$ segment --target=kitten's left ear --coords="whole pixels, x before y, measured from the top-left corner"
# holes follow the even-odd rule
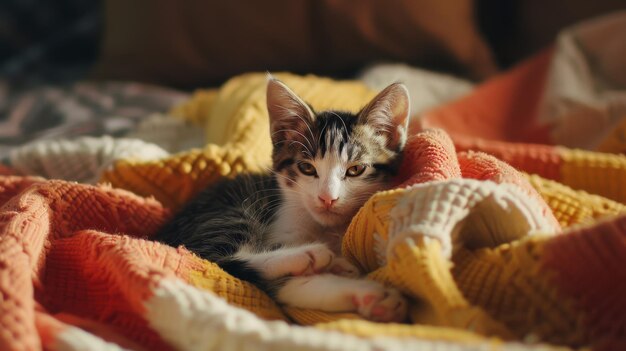
[[[296,140],[310,135],[310,129],[315,116],[312,110],[301,98],[282,82],[268,75],[267,91],[266,93],[267,105],[270,121],[270,126],[272,141],[275,145],[286,139]]]
[[[387,147],[392,150],[398,151],[403,148],[407,138],[407,134],[410,110],[410,103],[408,90],[402,83],[395,83],[388,86],[372,99],[370,103],[363,108],[359,113],[359,122],[370,125],[387,138]]]

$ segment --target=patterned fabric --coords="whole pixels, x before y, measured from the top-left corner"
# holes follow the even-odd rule
[[[102,135],[121,136],[134,129],[137,123],[147,115],[157,112],[164,112],[187,97],[186,94],[165,88],[133,83],[77,83],[67,86],[41,86],[35,89],[15,90],[5,89],[0,96],[0,161],[7,158],[10,150],[31,140],[69,138],[86,135],[97,136]]]
[[[626,205],[598,196],[585,193],[535,175],[526,176],[493,156],[473,151],[456,151],[452,140],[441,130],[428,129],[411,135],[395,189],[374,195],[356,215],[345,237],[342,250],[368,277],[397,287],[412,300],[409,324],[376,325],[349,313],[336,314],[293,308],[281,308],[254,286],[228,275],[213,263],[201,260],[183,248],[173,248],[145,240],[170,216],[170,209],[182,204],[199,189],[222,177],[250,170],[260,170],[268,164],[269,139],[261,131],[267,129],[264,111],[263,74],[238,77],[217,91],[202,92],[172,111],[181,121],[219,128],[205,129],[205,139],[214,141],[203,148],[146,160],[119,157],[103,169],[102,180],[155,198],[145,199],[122,190],[15,176],[0,176],[0,259],[11,264],[2,265],[0,289],[6,297],[2,313],[7,326],[16,337],[0,338],[2,348],[80,349],[87,342],[96,345],[154,349],[204,349],[237,350],[255,345],[275,349],[395,349],[399,347],[453,350],[463,348],[498,350],[552,349],[608,344],[613,350],[626,342],[621,335],[626,321],[611,313],[622,305],[594,303],[590,296],[606,296],[616,302],[626,291],[607,282],[619,281],[626,255],[624,222]],[[327,79],[281,75],[282,79],[316,106],[342,101],[348,109],[356,109],[375,93],[356,82],[337,83]],[[554,157],[538,157],[533,163],[538,170],[554,164]],[[523,161],[538,151],[512,146]],[[587,269],[571,270],[578,257],[586,257]],[[508,343],[504,341],[540,341],[554,346]],[[584,163],[572,163],[575,174],[587,171]],[[71,143],[54,157],[75,153]],[[215,124],[214,116],[231,116]],[[135,152],[140,155],[144,147],[137,143]],[[290,320],[309,327],[287,325]],[[606,215],[618,216],[611,220],[599,220]],[[603,270],[605,259],[613,269]]]
[[[170,112],[178,118],[154,118],[142,125],[149,130],[169,129],[159,134],[134,132],[146,141],[109,138],[43,141],[16,149],[11,160],[15,168],[0,168],[0,349],[80,350],[85,349],[233,350],[258,349],[285,350],[562,350],[588,348],[603,350],[626,350],[626,283],[626,210],[625,199],[626,163],[623,155],[606,153],[624,150],[623,123],[607,124],[596,151],[573,150],[558,144],[562,128],[537,117],[554,54],[550,50],[481,85],[460,100],[418,114],[414,121],[395,188],[375,194],[354,217],[344,239],[341,251],[369,278],[397,287],[410,298],[410,318],[406,323],[381,325],[362,320],[357,315],[281,307],[254,286],[227,274],[215,264],[198,258],[183,247],[173,248],[146,240],[186,201],[200,189],[221,178],[268,167],[270,148],[262,73],[236,77],[219,89],[200,91]],[[375,94],[363,84],[284,74],[278,76],[317,108],[357,109]],[[19,164],[38,165],[27,172],[102,181],[96,186],[24,176]],[[204,131],[204,147],[184,150],[198,137],[197,130]]]
[[[183,120],[197,123],[204,129],[206,146],[201,149],[194,149],[174,155],[168,158],[150,162],[143,162],[139,160],[122,160],[102,174],[102,181],[111,183],[115,187],[124,188],[145,196],[154,196],[166,206],[176,208],[209,184],[224,176],[233,176],[243,171],[259,171],[271,166],[271,145],[268,118],[265,99],[266,74],[248,74],[233,78],[217,91],[199,91],[189,100],[173,109],[171,114]],[[374,96],[375,92],[356,81],[337,82],[330,79],[311,76],[299,77],[293,74],[275,74],[315,108],[320,110],[329,108],[357,110]]]
[[[398,347],[455,350],[472,345],[477,349],[547,350],[554,348],[526,346],[491,341],[478,335],[453,329],[438,329],[398,325],[376,330],[375,324],[361,321],[323,324],[319,330],[288,326],[285,322],[266,322],[233,306],[248,309],[264,319],[284,320],[284,314],[268,297],[253,286],[232,277],[210,262],[203,261],[182,248],[176,249],[145,240],[168,218],[170,212],[153,200],[140,198],[126,191],[41,179],[4,176],[0,178],[1,215],[0,220],[0,259],[6,263],[0,271],[0,290],[3,294],[0,323],[5,331],[0,337],[2,349],[22,349],[79,350],[87,345],[93,349],[112,347],[111,343],[130,348],[194,350],[198,349],[243,350],[258,342],[261,335],[264,346],[273,349],[353,349],[392,350]],[[457,323],[495,323],[483,312],[478,319],[472,314]],[[350,335],[353,327],[369,334],[383,337],[375,339],[360,339]],[[231,306],[225,304],[215,296],[223,297]],[[344,331],[339,335],[331,330]],[[496,330],[478,330],[487,333]]]
[[[458,150],[480,150],[493,155],[522,171],[539,175],[576,189],[581,189],[593,194],[597,194],[626,204],[626,188],[622,185],[626,177],[626,156],[622,154],[616,154],[604,153],[560,147],[550,147],[539,144],[509,143],[493,141],[471,140],[459,137],[456,144]]]
[[[202,146],[204,138],[203,133],[198,128],[171,116],[155,114],[138,123],[137,128],[124,138],[114,138],[107,135],[99,137],[81,137],[69,139],[38,140],[17,148],[10,150],[8,161],[13,168],[12,172],[16,172],[23,175],[39,175],[47,178],[77,181],[85,183],[97,183],[104,172],[118,161],[123,160],[131,160],[138,162],[155,161],[169,157],[176,152]]]
[[[146,161],[159,159],[169,156],[168,152],[155,144],[147,143],[137,139],[128,139],[124,138],[116,139],[109,136],[104,136],[99,138],[91,137],[81,137],[70,140],[65,139],[44,141],[40,141],[18,148],[11,153],[10,161],[13,168],[21,174],[37,174],[53,179],[62,179],[87,183],[96,183],[100,175],[118,159],[132,159]]]

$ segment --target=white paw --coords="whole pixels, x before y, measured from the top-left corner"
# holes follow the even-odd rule
[[[407,302],[403,296],[396,290],[391,288],[387,288],[380,284],[373,282],[367,282],[368,284],[364,284],[353,294],[352,299],[358,313],[369,320],[379,322],[401,322],[405,320],[407,316]]]
[[[350,277],[354,278],[360,276],[360,272],[358,268],[351,263],[346,259],[342,257],[336,257],[332,262],[328,268],[327,272],[337,275],[345,277]]]
[[[286,266],[291,276],[306,276],[325,272],[326,270],[334,260],[334,253],[329,248],[322,244],[319,245],[311,246],[300,252],[297,252],[285,257],[283,262]]]

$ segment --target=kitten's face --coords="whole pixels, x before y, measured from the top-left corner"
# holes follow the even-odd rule
[[[396,169],[405,140],[409,109],[406,89],[400,84],[392,85],[379,94],[358,114],[328,111],[317,114],[282,83],[273,79],[268,82],[268,104],[274,148],[273,155],[273,169],[289,205],[301,205],[313,219],[323,226],[334,227],[346,225],[367,199],[375,192],[386,188],[390,177]]]

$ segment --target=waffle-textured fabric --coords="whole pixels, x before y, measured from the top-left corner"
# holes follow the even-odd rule
[[[454,102],[437,107],[424,113],[412,127],[413,132],[426,128],[442,128],[450,134],[458,150],[475,150],[487,152],[507,162],[517,169],[553,180],[576,189],[603,196],[626,204],[626,188],[623,184],[626,177],[626,157],[623,153],[626,148],[626,112],[615,122],[614,111],[620,111],[626,100],[626,90],[606,91],[602,94],[615,94],[613,99],[606,99],[604,109],[611,117],[580,113],[587,120],[583,121],[578,116],[575,121],[568,117],[558,118],[561,124],[549,124],[540,118],[540,107],[547,98],[546,86],[552,82],[547,80],[555,65],[554,50],[547,50],[515,68],[481,85],[470,94]],[[575,134],[586,134],[586,138],[600,140],[599,145],[595,151],[563,147],[559,139],[565,129]],[[596,128],[584,129],[589,123],[603,127],[600,131]],[[626,26],[626,14],[622,14],[622,21]],[[595,91],[588,85],[584,90]]]
[[[624,264],[624,217],[585,228],[570,229],[564,234],[553,236],[560,228],[526,178],[500,161],[483,153],[454,154],[449,137],[439,130],[428,130],[410,137],[405,164],[421,163],[440,165],[420,168],[410,177],[401,176],[398,189],[376,194],[355,217],[344,241],[343,252],[371,278],[396,286],[412,299],[410,323],[383,325],[359,320],[357,316],[293,309],[282,310],[260,290],[223,272],[217,265],[202,260],[182,248],[172,248],[146,240],[171,214],[155,200],[142,198],[123,190],[16,176],[0,177],[0,290],[3,294],[0,342],[2,349],[46,349],[55,350],[104,349],[114,345],[131,349],[238,350],[255,346],[270,349],[436,349],[453,350],[465,347],[494,350],[557,349],[551,346],[525,346],[509,342],[535,339],[558,345],[577,346],[593,344],[617,345],[624,322],[615,317],[607,329],[605,315],[620,306],[592,302],[588,298],[601,293],[617,302],[623,290],[606,284],[619,278],[619,267]],[[570,268],[582,254],[593,267],[578,271]],[[292,320],[314,327],[297,327],[286,324],[287,314]],[[602,250],[586,250],[582,242]],[[572,191],[568,195],[582,202],[582,198]],[[441,235],[449,233],[454,244]],[[605,259],[612,269],[603,270]]]
[[[122,138],[114,138],[110,136],[91,137],[86,136],[70,139],[47,139],[31,142],[11,150],[8,161],[13,169],[21,175],[36,175],[48,178],[78,181],[85,183],[95,183],[99,181],[104,171],[119,160],[131,160],[135,162],[153,161],[170,157],[172,153],[188,150],[195,147],[200,147],[204,145],[204,135],[196,126],[186,121],[163,114],[153,114],[138,124],[135,130]]]
[[[626,279],[626,216],[619,185],[624,169],[619,155],[578,151],[547,145],[511,143],[511,141],[539,142],[531,137],[508,138],[501,128],[507,120],[492,125],[490,133],[500,136],[500,142],[486,142],[482,136],[468,134],[471,138],[421,126],[412,131],[394,189],[376,194],[358,212],[345,235],[342,251],[367,277],[398,288],[410,299],[410,318],[406,323],[382,325],[365,321],[353,314],[334,314],[294,308],[282,308],[254,286],[226,274],[215,264],[200,259],[183,248],[171,248],[148,240],[174,210],[200,189],[222,177],[268,167],[270,149],[264,91],[264,74],[251,74],[235,78],[218,90],[202,91],[171,113],[204,128],[207,146],[152,160],[119,159],[103,172],[101,180],[113,184],[95,186],[11,175],[17,170],[0,169],[0,229],[0,349],[65,350],[97,349],[178,350],[386,350],[409,349],[432,350],[550,350],[586,347],[610,350],[626,349]],[[358,109],[375,94],[360,83],[282,74],[278,76],[317,108]],[[526,65],[479,87],[468,99],[480,101],[489,85],[504,81],[501,92],[510,93]],[[480,111],[458,102],[447,106],[446,116],[480,115]],[[493,105],[503,109],[514,100],[502,100]]]
[[[199,91],[187,102],[174,109],[171,113],[175,116],[194,122],[204,128],[206,147],[176,154],[168,158],[149,162],[134,160],[125,160],[117,163],[115,167],[103,173],[101,181],[110,183],[116,187],[125,188],[142,195],[153,195],[166,206],[176,208],[210,183],[223,176],[233,176],[243,171],[258,171],[266,169],[271,163],[271,144],[269,132],[269,122],[265,98],[265,93],[267,78],[265,74],[247,74],[231,79],[217,91]],[[322,110],[330,108],[352,110],[358,110],[377,93],[371,90],[361,83],[354,81],[337,82],[330,79],[311,76],[302,77],[284,73],[274,75],[283,81],[316,109]]]
[[[159,159],[169,156],[169,153],[156,144],[144,142],[138,139],[122,138],[113,138],[108,136],[100,137],[82,137],[74,139],[61,139],[45,140],[31,143],[12,150],[10,157],[11,166],[21,174],[43,176],[47,178],[69,180],[87,183],[94,183],[98,181],[104,170],[112,166],[116,160],[129,159],[140,161],[146,161]]]
[[[106,179],[134,190],[141,189],[168,205],[105,186],[96,187],[34,178],[2,177],[1,245],[3,294],[3,346],[8,349],[79,349],[87,344],[156,349],[242,349],[251,345],[273,349],[392,348],[404,343],[411,347],[453,349],[462,345],[491,349],[528,348],[503,341],[538,341],[566,347],[620,345],[625,321],[611,314],[620,307],[590,300],[599,293],[618,301],[625,287],[606,285],[619,280],[624,246],[623,216],[598,224],[596,219],[625,212],[625,205],[536,176],[523,174],[494,156],[474,151],[458,151],[447,133],[437,129],[428,129],[410,136],[395,190],[381,192],[370,199],[353,220],[344,240],[343,253],[372,278],[395,286],[412,299],[410,323],[383,326],[361,320],[354,314],[332,314],[293,308],[281,309],[258,289],[223,272],[216,265],[197,258],[183,248],[174,249],[145,240],[170,216],[168,208],[184,202],[199,188],[223,176],[263,166],[262,147],[236,147],[259,141],[240,132],[238,142],[219,140],[207,130],[208,146],[155,160],[122,159],[104,174]],[[212,105],[232,106],[231,96],[247,103],[232,120],[266,118],[246,110],[263,111],[260,95],[253,89],[247,99],[222,92],[201,92],[173,113],[198,124]],[[312,77],[282,76],[306,97],[307,81],[335,85],[329,80]],[[570,269],[577,254],[594,264],[589,272]],[[247,75],[234,80],[242,86],[262,80],[262,75]],[[613,270],[602,270],[606,248],[610,248]],[[335,87],[349,96],[357,83],[345,83]],[[538,153],[532,148],[511,148],[520,155]],[[373,94],[362,86],[362,104]],[[505,159],[497,150],[507,150],[504,142],[500,148],[486,150]],[[167,183],[181,174],[188,176],[184,182]],[[248,130],[253,123],[226,128]],[[290,326],[286,321],[296,322],[309,328]],[[359,108],[356,100],[346,109]],[[585,222],[589,227],[571,227]]]
[[[360,321],[323,324],[319,329],[290,326],[285,321],[285,315],[272,300],[253,286],[230,276],[213,264],[202,260],[182,248],[172,248],[146,240],[170,215],[156,200],[142,198],[123,190],[64,182],[3,175],[0,179],[0,289],[2,293],[0,346],[4,350],[33,349],[62,350],[136,349],[243,350],[258,344],[266,349],[323,349],[328,350],[395,349],[399,347],[456,350],[466,343],[474,344],[477,349],[505,349],[516,346],[452,328],[438,328],[403,325],[390,325],[377,331],[372,323]],[[374,339],[355,337],[364,334],[383,337]],[[519,349],[551,349],[545,347]],[[315,318],[315,310],[308,314]]]
[[[134,129],[149,113],[165,111],[187,99],[188,94],[163,87],[132,82],[83,82],[69,83],[75,79],[79,79],[80,73],[71,78],[75,73],[64,73],[63,81],[71,84],[65,84],[58,80],[49,78],[61,72],[53,73],[46,80],[44,71],[53,68],[45,64],[38,64],[26,58],[30,54],[24,53],[23,57],[29,64],[20,65],[19,70],[25,69],[29,72],[10,77],[4,76],[0,79],[0,84],[5,87],[0,98],[0,104],[3,109],[0,125],[0,159],[4,160],[11,150],[25,143],[37,140],[46,140],[62,138],[74,138],[82,136],[122,135]],[[61,12],[73,12],[67,7],[54,10]],[[20,80],[31,82],[27,84],[14,84]],[[41,49],[48,45],[42,44]],[[31,21],[27,26],[33,26]]]

